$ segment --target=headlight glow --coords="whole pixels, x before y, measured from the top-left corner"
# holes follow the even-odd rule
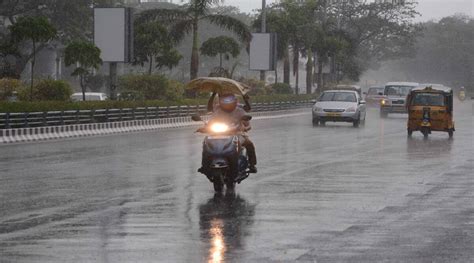
[[[223,123],[215,123],[211,125],[210,130],[215,133],[223,133],[228,131],[229,130],[229,126]]]
[[[349,107],[351,108],[347,108],[346,111],[347,112],[356,112],[356,107]]]
[[[382,99],[381,102],[382,105],[385,105],[387,101],[384,99]]]

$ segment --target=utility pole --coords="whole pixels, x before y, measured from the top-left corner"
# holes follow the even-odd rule
[[[266,33],[266,0],[262,0],[262,15],[261,13],[262,18],[261,29],[261,33]],[[265,81],[265,74],[266,74],[265,70],[261,70],[260,73],[260,79],[261,81]]]

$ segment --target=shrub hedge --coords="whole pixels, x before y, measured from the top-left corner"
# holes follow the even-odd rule
[[[35,112],[54,111],[77,110],[124,108],[149,107],[179,106],[188,105],[207,105],[207,98],[200,98],[198,99],[164,100],[125,101],[95,101],[75,102],[53,101],[45,101],[29,102],[25,101],[15,102],[0,102],[0,112]],[[312,95],[268,95],[264,96],[259,96],[251,97],[251,103],[264,103],[280,101],[292,101],[309,100],[315,97]]]
[[[13,96],[15,95],[13,94],[20,92],[21,89],[23,89],[23,84],[20,80],[16,79],[8,78],[4,78],[0,79],[0,100],[6,100]]]
[[[69,83],[62,80],[45,79],[40,81],[34,85],[33,90],[33,101],[42,101],[46,100],[55,101],[69,101],[73,91]],[[20,100],[25,101],[30,100],[31,92],[29,87],[25,87],[20,90],[19,94]]]
[[[168,79],[166,76],[158,74],[146,75],[131,75],[125,75],[119,78],[118,85],[121,92],[130,93],[140,94],[139,97],[142,97],[146,100],[179,100],[183,97],[184,91],[184,86],[182,83],[172,80]]]

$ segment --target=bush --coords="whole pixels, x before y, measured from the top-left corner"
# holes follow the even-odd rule
[[[0,79],[0,100],[7,100],[15,96],[15,93],[18,93],[23,88],[23,84],[20,80],[16,79],[7,78],[4,78]]]
[[[119,78],[118,86],[121,92],[133,92],[141,95],[145,100],[177,100],[182,98],[184,91],[184,87],[181,83],[167,79],[164,75],[154,74],[152,75],[126,75]]]
[[[54,101],[42,101],[30,102],[26,101],[14,102],[0,102],[0,112],[34,112],[55,111],[78,110],[116,109],[123,108],[150,107],[179,106],[192,105],[207,105],[208,97],[201,99],[183,99],[175,101],[154,100],[140,101],[84,101],[76,102]],[[273,95],[251,96],[251,103],[294,101],[310,100],[315,98],[315,94],[309,95],[283,95]]]
[[[73,91],[68,82],[60,80],[47,79],[41,80],[33,87],[33,100],[38,101],[66,101],[70,100],[71,94],[72,96]],[[30,100],[31,92],[29,87],[25,87],[20,91],[19,96],[21,100]]]
[[[291,88],[289,84],[283,83],[276,83],[272,85],[271,84],[271,88],[274,94],[293,94],[293,90]]]
[[[118,97],[118,100],[123,101],[143,101],[144,99],[143,94],[139,92],[133,91],[124,91],[123,93],[122,91]]]

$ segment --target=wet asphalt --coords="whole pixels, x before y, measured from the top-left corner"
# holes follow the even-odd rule
[[[377,110],[370,110],[364,127],[354,128],[349,124],[329,124],[325,127],[312,127],[310,114],[297,117],[254,121],[250,135],[257,147],[259,173],[250,177],[237,187],[235,192],[215,195],[207,179],[195,171],[199,168],[202,137],[189,128],[49,142],[0,146],[0,262],[381,262],[473,262],[474,255],[474,122],[472,101],[466,101],[456,107],[456,133],[451,141],[446,133],[435,133],[426,140],[417,132],[410,140],[406,134],[406,115],[395,115],[380,120]]]

